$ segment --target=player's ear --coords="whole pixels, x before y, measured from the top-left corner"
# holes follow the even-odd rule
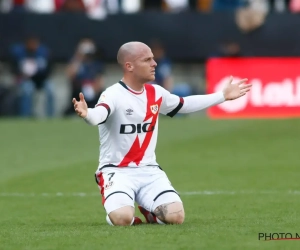
[[[131,72],[132,70],[133,72],[133,68],[134,68],[132,64],[133,63],[127,62],[125,64],[126,69]]]

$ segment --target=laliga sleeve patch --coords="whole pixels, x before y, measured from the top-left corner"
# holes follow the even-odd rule
[[[105,99],[105,95],[101,95],[99,99],[100,102],[103,102]]]

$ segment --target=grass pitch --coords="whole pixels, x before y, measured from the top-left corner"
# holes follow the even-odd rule
[[[173,185],[181,194],[186,213],[185,224],[178,226],[143,225],[132,227],[109,227],[105,220],[105,214],[94,176],[98,160],[98,128],[89,126],[79,119],[69,120],[30,121],[18,120],[0,120],[1,137],[0,168],[0,250],[87,249],[137,249],[183,249],[300,249],[300,240],[290,241],[268,241],[258,240],[258,233],[285,233],[300,234],[300,153],[300,120],[209,120],[197,115],[192,117],[166,118],[160,119],[160,124],[157,151],[157,160],[168,175]]]

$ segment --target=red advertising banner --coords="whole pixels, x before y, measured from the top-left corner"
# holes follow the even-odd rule
[[[251,91],[244,96],[234,101],[228,101],[208,109],[208,115],[212,118],[277,118],[300,117],[300,58],[214,58],[208,60],[206,65],[207,73],[207,92],[211,93],[222,90],[224,85],[228,80],[231,74],[234,78],[233,84],[242,78],[248,78],[248,82],[253,84]]]

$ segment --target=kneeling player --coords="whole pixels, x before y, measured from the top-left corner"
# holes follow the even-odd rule
[[[129,225],[141,223],[140,219],[134,217],[134,203],[138,202],[140,210],[145,217],[147,222],[165,224],[163,223],[180,224],[184,222],[184,209],[180,197],[169,181],[164,171],[160,169],[159,165],[156,161],[155,151],[158,131],[158,117],[159,113],[172,117],[177,113],[190,113],[230,100],[238,98],[246,94],[250,90],[251,84],[244,84],[246,79],[231,85],[232,79],[228,82],[223,91],[212,94],[190,96],[182,98],[172,94],[160,86],[144,83],[155,80],[155,71],[156,63],[149,47],[143,43],[132,42],[123,45],[119,50],[117,58],[124,72],[123,79],[105,90],[101,96],[95,108],[88,108],[81,92],[79,101],[73,98],[74,107],[77,114],[89,124],[98,126],[100,138],[100,151],[99,166],[96,172],[96,180],[100,188],[105,209],[107,213],[107,222],[111,225]]]

